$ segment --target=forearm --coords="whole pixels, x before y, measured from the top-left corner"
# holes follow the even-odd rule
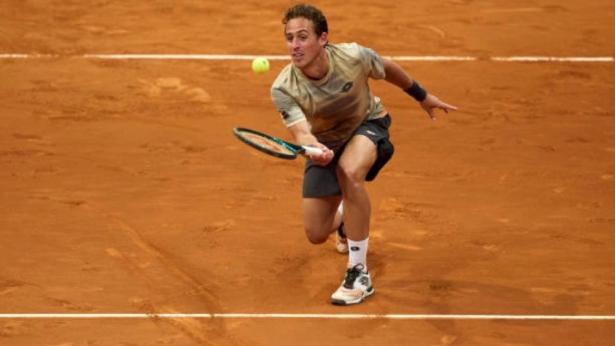
[[[298,144],[306,146],[313,146],[323,151],[319,154],[313,154],[309,155],[309,159],[315,163],[321,166],[325,166],[330,163],[334,156],[334,152],[321,143],[319,143],[317,139],[311,132],[310,127],[307,121],[303,121],[288,128],[294,138],[295,142]]]
[[[309,125],[307,121],[303,121],[288,128],[296,143],[302,145],[313,145],[319,142],[318,141],[315,136],[311,133]]]
[[[411,96],[420,102],[424,100],[427,96],[427,92],[396,63],[388,59],[383,58],[383,65],[385,69],[385,81],[397,86],[404,90],[407,94]]]
[[[382,60],[385,72],[385,81],[394,85],[395,85],[404,90],[411,87],[413,83],[413,79],[396,63],[391,60],[386,58],[382,58]]]

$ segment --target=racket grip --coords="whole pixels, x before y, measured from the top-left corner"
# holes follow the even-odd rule
[[[313,147],[307,146],[303,146],[304,151],[305,149],[305,154],[309,155],[322,154],[323,151],[321,149]]]

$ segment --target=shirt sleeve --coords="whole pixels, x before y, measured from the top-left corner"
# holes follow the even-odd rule
[[[363,47],[359,45],[359,54],[364,67],[367,72],[369,77],[376,80],[385,78],[385,73],[383,64],[381,58],[374,50],[369,48]]]
[[[292,126],[302,121],[306,121],[307,119],[304,113],[298,103],[288,94],[282,90],[278,88],[271,88],[271,97],[274,105],[280,114],[285,125],[288,127]]]

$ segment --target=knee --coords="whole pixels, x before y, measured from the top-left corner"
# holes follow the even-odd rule
[[[339,184],[345,186],[350,186],[359,184],[363,184],[365,173],[363,169],[362,171],[359,167],[344,165],[340,165],[337,172]]]
[[[320,229],[311,227],[306,227],[305,229],[305,233],[307,238],[309,242],[316,245],[325,243],[327,240],[329,236],[330,232],[325,230]]]

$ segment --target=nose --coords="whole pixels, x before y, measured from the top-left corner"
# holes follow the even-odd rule
[[[299,42],[297,38],[292,38],[292,40],[288,42],[290,48],[294,50],[298,49],[299,47]]]

